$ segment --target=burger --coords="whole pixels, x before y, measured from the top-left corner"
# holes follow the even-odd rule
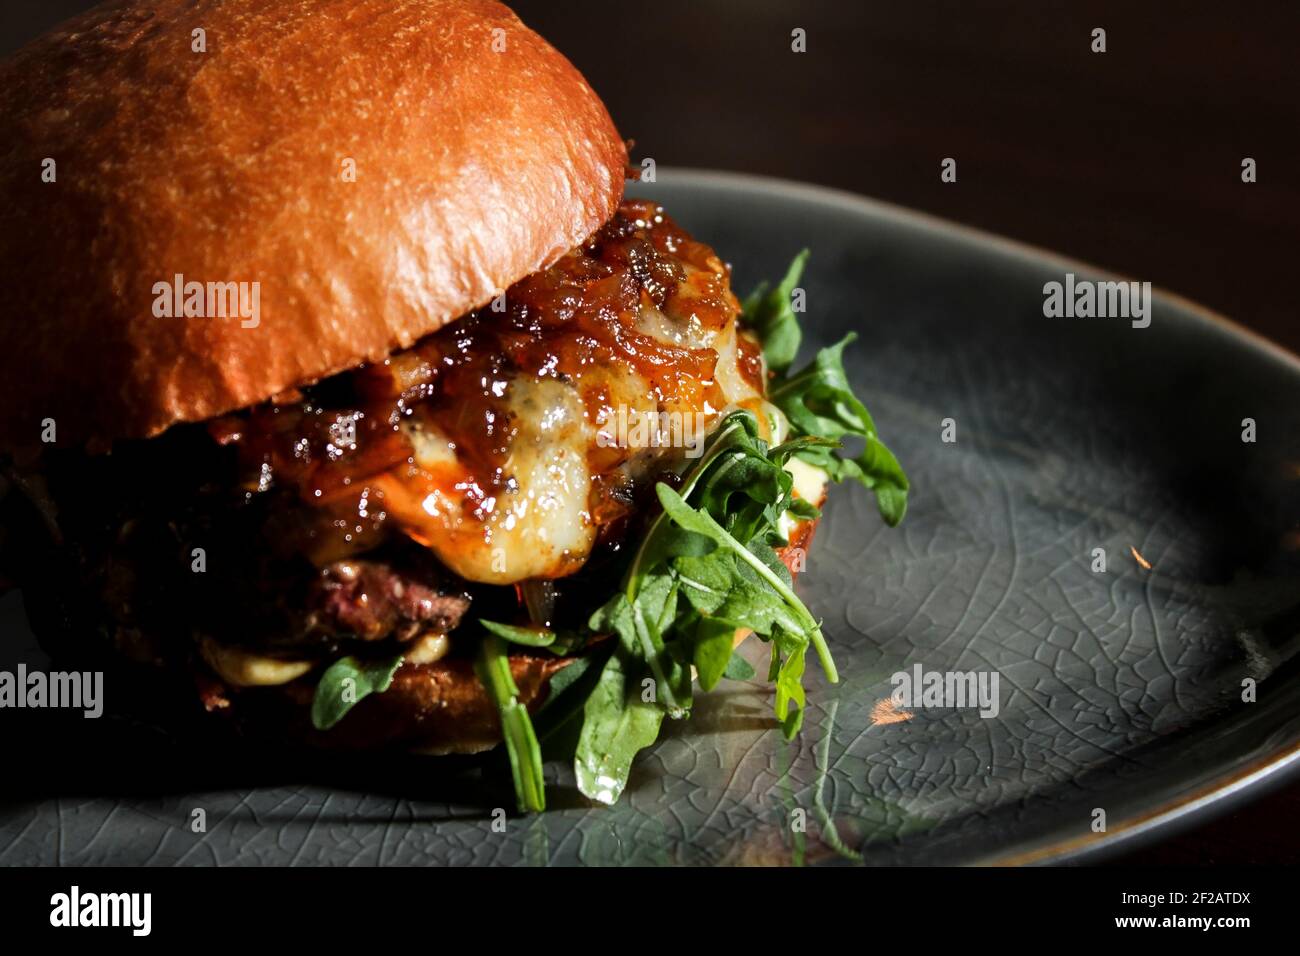
[[[831,681],[837,672],[817,619],[793,591],[829,482],[853,479],[873,491],[888,525],[904,515],[908,481],[845,377],[842,341],[795,370],[801,330],[792,301],[807,255],[801,252],[783,281],[739,301],[730,286],[730,266],[653,202],[625,197],[629,154],[604,107],[573,66],[504,7],[490,0],[121,0],[105,4],[41,37],[0,66],[0,268],[9,297],[0,328],[3,556],[45,638],[144,666],[244,732],[332,747],[450,753],[504,746],[521,809],[543,809],[541,744],[568,727],[578,788],[591,799],[612,803],[625,787],[633,757],[719,681],[756,676],[734,649],[748,633],[769,645],[775,719],[793,735],[804,711],[803,672],[810,649]]]

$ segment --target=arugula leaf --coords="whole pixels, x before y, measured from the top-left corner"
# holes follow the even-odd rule
[[[527,628],[504,624],[484,619],[480,619],[479,623],[491,633],[505,640],[518,645],[538,648],[551,646],[556,641],[556,633],[546,628]]]
[[[598,646],[587,653],[574,657],[561,669],[552,676],[549,682],[547,698],[533,715],[533,724],[545,758],[552,749],[557,756],[571,757],[575,751],[583,707],[604,665],[607,654]]]
[[[675,491],[661,482],[656,488],[659,499],[665,510],[679,525],[697,534],[707,535],[746,564],[784,601],[785,609],[794,616],[795,626],[799,631],[805,632],[817,648],[820,661],[829,681],[833,683],[838,681],[838,674],[818,624],[799,598],[794,594],[787,570],[784,578],[765,562],[731,536],[704,510],[694,511]],[[743,585],[743,577],[738,573],[731,578],[733,585]],[[757,632],[763,622],[751,620],[751,624]]]
[[[639,656],[639,648],[620,630],[619,643],[602,670],[598,682],[584,705],[584,719],[575,760],[575,773],[579,790],[590,798],[606,804],[613,804],[625,788],[632,761],[637,752],[656,741],[665,712],[656,702],[643,700],[642,681],[649,673]]]
[[[734,650],[723,673],[723,677],[737,681],[749,681],[755,677],[756,673],[753,667],[745,658],[741,657],[738,651]]]
[[[586,635],[571,630],[556,631],[543,627],[524,627],[500,623],[480,618],[480,623],[490,632],[507,641],[522,646],[544,648],[559,657],[574,654],[586,644]]]
[[[567,691],[581,680],[596,658],[593,654],[576,657],[568,664],[553,675],[548,683],[548,696],[538,713],[548,712],[554,709],[558,709],[557,702],[563,698]]]
[[[388,689],[397,670],[403,662],[403,655],[395,658],[366,662],[352,656],[342,658],[332,664],[322,675],[317,685],[311,708],[311,721],[317,730],[326,730],[338,723],[356,703],[372,693],[380,693]]]
[[[895,456],[880,439],[869,412],[853,392],[843,366],[843,349],[858,337],[852,332],[836,345],[820,350],[811,365],[792,375],[788,374],[801,340],[797,318],[790,307],[789,296],[801,276],[809,254],[806,248],[797,255],[780,287],[769,292],[763,283],[743,303],[743,321],[759,337],[768,369],[775,374],[767,396],[788,418],[795,434],[837,441],[848,436],[862,438],[865,450],[855,458],[842,457],[831,447],[811,447],[798,450],[798,457],[826,471],[835,482],[855,479],[875,494],[882,518],[891,528],[905,516],[909,482]]]
[[[769,537],[768,531],[778,527],[781,514],[797,508],[805,513],[818,514],[817,510],[805,501],[799,506],[792,494],[793,478],[784,468],[785,461],[796,452],[824,446],[837,447],[835,442],[818,438],[801,438],[769,450],[756,433],[746,430],[746,444],[734,444],[719,456],[695,498],[696,505],[716,517],[730,535],[742,541],[750,541],[757,537]],[[756,428],[756,420],[750,419],[751,426]]]
[[[774,652],[774,662],[783,655],[784,659],[776,670],[776,693],[775,710],[787,740],[793,738],[801,726],[805,708],[805,694],[802,684],[808,640],[802,635],[777,626],[774,630],[772,641]],[[795,710],[790,712],[790,703],[795,704]]]
[[[684,716],[691,703],[690,673],[664,644],[664,633],[674,619],[677,605],[677,584],[670,574],[656,573],[646,575],[632,599],[622,592],[591,616],[590,627],[597,632],[615,632],[627,647],[628,653],[633,653],[645,664],[655,681],[657,698],[673,718]]]
[[[694,656],[693,661],[697,674],[697,679],[702,689],[711,690],[722,679],[731,660],[735,635],[738,629],[733,621],[714,616],[702,617],[694,629]]]
[[[683,475],[678,491],[663,482],[655,487],[663,510],[652,522],[627,568],[620,591],[589,618],[592,631],[617,634],[618,643],[584,709],[584,725],[574,761],[580,789],[591,798],[611,803],[624,788],[635,752],[655,741],[663,715],[683,716],[690,705],[690,665],[694,665],[702,690],[712,689],[732,667],[734,635],[739,628],[751,629],[763,640],[780,639],[783,664],[772,673],[777,683],[776,713],[787,733],[798,726],[804,702],[800,680],[806,648],[816,646],[829,681],[839,679],[817,621],[793,592],[791,575],[772,547],[783,542],[778,525],[781,515],[795,507],[791,479],[781,466],[792,455],[834,444],[822,438],[800,439],[770,450],[760,436],[757,419],[745,410],[728,415],[713,433],[700,459]],[[649,676],[657,688],[653,701],[643,700],[639,686]]]
[[[849,333],[840,343],[820,350],[810,366],[789,378],[774,382],[768,398],[784,412],[793,428],[802,434],[837,440],[847,436],[861,437],[866,445],[858,458],[842,458],[826,447],[813,447],[797,451],[798,457],[825,470],[837,482],[853,477],[875,493],[882,518],[892,527],[897,525],[905,515],[909,482],[895,456],[879,438],[869,412],[851,390],[843,364],[843,349],[857,338],[856,333]]]
[[[800,521],[811,520],[819,518],[821,514],[821,510],[804,499],[797,498],[792,500],[787,512]]]
[[[801,277],[810,251],[805,248],[796,256],[780,284],[769,291],[766,282],[760,284],[742,304],[743,314],[747,325],[757,333],[764,345],[764,354],[769,370],[781,374],[793,363],[801,342],[801,330],[791,304],[791,296]]]
[[[501,639],[492,632],[482,637],[479,656],[475,666],[480,680],[498,709],[520,811],[540,811],[545,809],[545,790],[540,747],[527,709],[518,699],[519,692],[511,674],[508,657]]]
[[[649,526],[625,574],[623,590],[629,601],[634,600],[641,585],[655,566],[670,556],[708,553],[715,546],[706,538],[702,539],[674,526],[665,513],[660,513]],[[706,473],[723,453],[734,448],[743,448],[759,440],[757,421],[751,413],[737,412],[724,418],[710,436],[701,455],[683,477],[679,492],[684,497],[690,497]],[[594,622],[591,627],[598,629]]]

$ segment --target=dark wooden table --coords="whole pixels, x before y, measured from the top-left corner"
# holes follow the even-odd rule
[[[523,0],[512,4],[523,18],[569,56],[604,98],[623,134],[659,163],[748,171],[830,185],[885,199],[1056,250],[1184,294],[1300,352],[1300,326],[1295,295],[1300,235],[1300,6],[1293,0],[1265,3],[1117,0],[939,0],[814,3],[779,0],[665,0],[656,4]],[[1250,807],[1120,858],[1126,863],[1294,862],[1300,855],[1300,784],[1255,801]],[[68,14],[91,4],[77,0],[9,0],[0,7],[0,52],[6,52]],[[946,156],[958,160],[958,182],[941,184],[938,168]],[[1242,183],[1241,162],[1254,157],[1259,181]],[[791,52],[791,30],[806,30],[807,52]],[[1106,53],[1092,53],[1092,30],[1106,29]]]

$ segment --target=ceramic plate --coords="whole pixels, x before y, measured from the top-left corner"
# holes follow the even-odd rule
[[[1300,616],[1300,367],[1296,359],[1190,304],[1157,292],[1147,328],[1123,318],[1045,317],[1045,282],[1106,279],[1087,266],[846,194],[742,176],[662,171],[658,184],[638,186],[733,264],[737,291],[781,274],[792,255],[808,245],[806,348],[860,334],[847,359],[850,377],[914,482],[909,514],[898,530],[885,529],[862,488],[836,488],[800,585],[805,602],[821,617],[843,679],[833,687],[812,676],[804,733],[788,745],[774,726],[763,686],[725,682],[638,761],[623,801],[608,809],[581,800],[563,763],[549,763],[552,808],[541,816],[504,820],[491,810],[512,803],[497,766],[473,761],[293,759],[172,735],[125,715],[90,721],[2,714],[16,747],[0,817],[0,863],[294,864],[555,863],[631,864],[1015,862],[1075,858],[1124,843],[1282,778],[1297,762],[1300,703],[1296,656]],[[894,674],[928,672],[998,675],[996,716],[967,707],[893,706]],[[43,660],[27,629],[19,594],[0,603],[5,665]]]

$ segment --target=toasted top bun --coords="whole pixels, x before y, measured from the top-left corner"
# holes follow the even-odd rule
[[[487,0],[120,0],[70,21],[0,64],[0,277],[7,296],[0,324],[0,444],[12,448],[38,444],[45,419],[54,419],[59,445],[152,435],[177,422],[202,420],[385,355],[485,303],[516,280],[552,262],[610,218],[622,193],[626,150],[601,102],[575,69],[504,6]],[[207,283],[244,283],[246,314],[214,318],[228,290]],[[193,287],[173,301],[177,281],[203,283],[203,315],[178,318]]]

